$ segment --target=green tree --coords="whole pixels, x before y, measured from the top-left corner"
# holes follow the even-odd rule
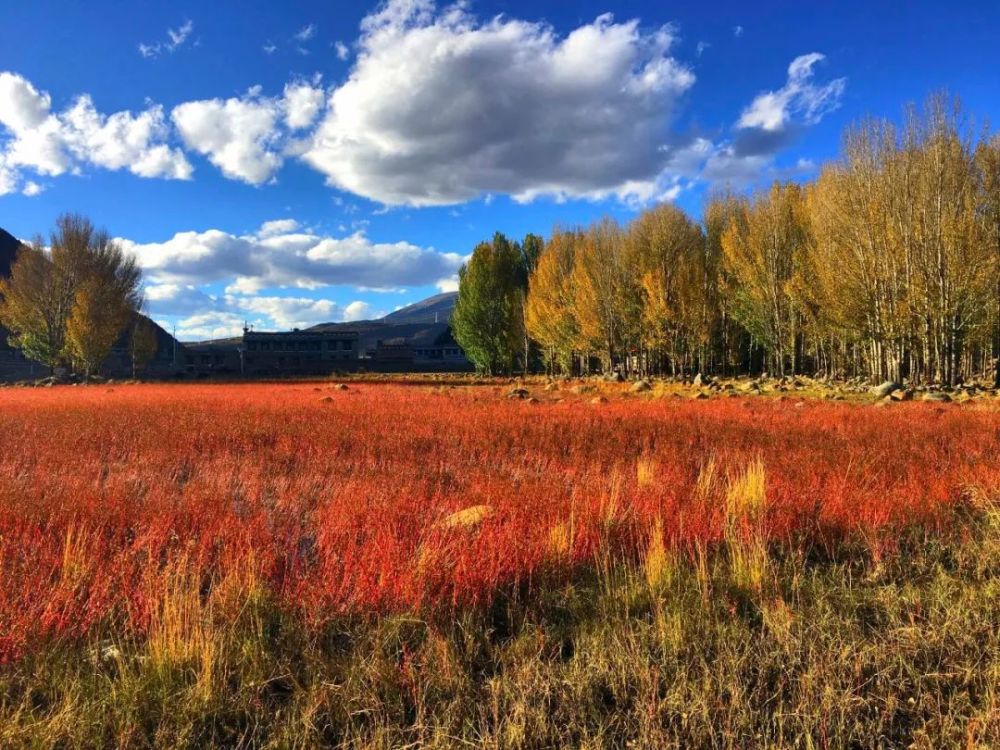
[[[468,263],[460,269],[458,297],[452,319],[452,327],[457,341],[478,370],[487,374],[512,371],[523,342],[523,265],[520,247],[498,232],[490,243],[480,243],[474,250]]]

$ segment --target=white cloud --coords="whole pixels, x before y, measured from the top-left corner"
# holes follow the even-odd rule
[[[372,319],[374,315],[370,304],[363,301],[354,301],[345,306],[343,313],[342,320],[346,322],[352,322]]]
[[[15,133],[28,132],[41,126],[49,117],[51,106],[51,97],[45,92],[40,92],[28,81],[15,73],[1,72],[0,78],[0,123]]]
[[[254,86],[241,98],[201,100],[183,103],[173,109],[171,117],[186,146],[205,156],[229,178],[241,180],[253,185],[260,185],[272,180],[284,162],[286,150],[291,148],[285,126],[292,130],[305,129],[313,123],[323,108],[325,95],[318,75],[310,82],[301,81],[287,84],[281,98],[262,97],[260,86]]]
[[[303,82],[286,85],[284,89],[284,106],[286,114],[285,118],[287,126],[292,129],[303,129],[312,125],[323,108],[325,100],[325,91],[317,85]]]
[[[739,38],[743,36],[744,32],[744,27],[741,25],[737,25],[733,27],[733,37]]]
[[[136,115],[126,111],[104,116],[97,111],[88,95],[82,95],[61,118],[65,126],[65,139],[69,148],[79,159],[110,170],[128,169],[138,176],[189,179],[193,170],[182,153],[163,144],[169,133],[162,108],[156,105]]]
[[[257,234],[258,237],[265,238],[294,232],[300,228],[299,222],[293,219],[284,219],[280,220],[275,220],[264,222]]]
[[[294,39],[300,42],[306,42],[314,38],[317,30],[315,24],[308,24],[293,36]]]
[[[717,145],[705,163],[702,176],[709,181],[725,182],[735,186],[747,185],[764,180],[802,174],[813,169],[810,162],[801,160],[794,167],[779,169],[773,165],[776,155],[791,144],[807,126],[815,124],[825,115],[838,107],[846,85],[846,79],[838,78],[824,85],[813,84],[813,67],[825,57],[818,52],[796,57],[788,67],[788,78],[783,88],[760,94],[742,111],[731,140]]]
[[[457,292],[459,287],[459,280],[457,274],[453,276],[439,281],[435,284],[439,291],[443,293],[448,292]]]
[[[269,55],[273,54],[278,48],[274,43],[269,40],[262,46],[264,52]]]
[[[165,242],[141,244],[121,239],[122,245],[134,252],[152,287],[177,288],[225,283],[229,294],[252,294],[267,288],[289,288],[314,289],[334,285],[368,289],[387,289],[431,285],[454,276],[464,259],[462,255],[423,248],[406,242],[374,243],[362,232],[339,238],[301,231],[296,223],[288,219],[267,223],[254,235],[237,236],[218,230],[179,233]]]
[[[41,194],[45,188],[39,184],[33,181],[27,181],[22,190],[22,194],[27,197],[34,197]],[[2,194],[2,190],[0,190],[0,194]]]
[[[6,166],[2,154],[0,154],[0,196],[17,192],[18,180],[14,170]]]
[[[284,160],[277,148],[278,133],[276,127],[281,114],[276,100],[261,97],[255,89],[242,98],[216,99],[187,102],[174,108],[171,117],[187,147],[205,156],[228,177],[241,180],[254,185],[260,185],[270,180]]]
[[[306,328],[316,324],[335,321],[340,315],[337,304],[331,300],[321,299],[274,296],[252,296],[226,295],[225,302],[228,308],[241,311],[249,317],[263,318],[279,329]]]
[[[227,338],[241,335],[245,323],[262,330],[280,330],[303,329],[329,322],[352,322],[371,319],[379,316],[366,301],[354,301],[342,308],[332,300],[298,297],[227,295],[219,300],[209,299],[207,308],[196,311],[178,305],[167,315],[182,316],[177,327],[178,339],[192,341]],[[160,314],[161,324],[169,329],[172,325]],[[184,290],[180,289],[176,301],[183,302]]]
[[[338,187],[387,204],[433,205],[462,202],[486,193],[507,193],[526,200],[541,195],[592,197],[655,194],[670,154],[662,148],[677,100],[694,83],[694,75],[668,54],[675,37],[671,26],[642,32],[637,21],[617,23],[607,14],[561,38],[549,25],[499,17],[481,23],[457,4],[439,12],[429,0],[391,0],[363,21],[357,60],[348,80],[331,94],[327,114],[303,158]]]
[[[193,21],[187,20],[178,30],[168,29],[167,33],[169,40],[167,47],[172,51],[184,44],[187,39],[193,30]]]
[[[346,61],[349,57],[350,53],[348,46],[341,41],[338,40],[334,45],[337,58],[342,61]]]
[[[785,129],[791,120],[797,116],[806,124],[818,122],[824,115],[838,107],[846,85],[846,79],[838,78],[825,85],[817,86],[811,83],[814,65],[826,58],[818,52],[796,57],[789,66],[787,83],[779,90],[759,94],[742,113],[738,123],[739,128],[760,128],[767,131],[779,131]]]
[[[180,341],[200,341],[233,337],[241,335],[245,319],[238,313],[213,311],[191,315],[178,322],[175,334]],[[171,327],[168,322],[165,326],[169,331]]]
[[[147,59],[156,58],[165,50],[171,54],[184,44],[190,36],[193,31],[194,26],[192,20],[186,20],[179,28],[175,29],[168,28],[166,34],[166,39],[161,42],[157,42],[148,44],[144,43],[138,43],[137,48],[141,56]]]
[[[0,130],[0,161],[16,182],[20,169],[29,169],[41,175],[57,176],[69,172],[79,173],[87,164],[111,170],[127,169],[138,176],[188,180],[193,169],[181,151],[168,145],[169,129],[162,108],[154,105],[137,114],[127,111],[106,115],[99,113],[89,95],[79,96],[66,110],[56,113],[52,111],[51,97],[18,74],[0,71],[0,123],[9,136],[4,140]]]

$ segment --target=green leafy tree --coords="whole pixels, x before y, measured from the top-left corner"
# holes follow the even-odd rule
[[[474,250],[471,259],[459,272],[459,293],[452,319],[452,326],[456,340],[479,371],[489,374],[511,371],[524,341],[523,292],[523,263],[520,247],[498,232],[490,243],[480,243]]]

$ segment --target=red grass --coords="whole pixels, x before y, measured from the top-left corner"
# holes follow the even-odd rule
[[[625,555],[644,548],[653,517],[659,516],[670,539],[719,539],[724,526],[720,499],[693,501],[694,479],[710,456],[724,472],[738,471],[758,455],[767,467],[768,533],[779,540],[796,534],[830,542],[855,529],[876,535],[910,522],[937,523],[970,486],[997,486],[1000,413],[988,409],[903,403],[887,409],[809,401],[800,408],[761,399],[655,400],[620,399],[594,406],[581,399],[539,404],[505,400],[493,387],[438,391],[416,386],[372,384],[337,392],[302,383],[285,385],[130,386],[1,391],[0,405],[0,662],[54,638],[83,637],[104,622],[140,636],[168,572],[181,565],[200,575],[205,592],[231,572],[252,569],[276,601],[314,626],[340,614],[476,604],[512,581],[528,584],[588,562],[603,548]],[[448,528],[439,521],[452,512],[483,503],[495,510],[477,529]],[[573,528],[570,551],[553,552],[552,529],[562,522]],[[654,481],[643,486],[635,480],[640,457],[656,466]],[[609,526],[609,504],[621,508]]]

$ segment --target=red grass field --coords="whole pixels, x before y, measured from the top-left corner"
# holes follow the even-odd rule
[[[698,494],[694,488],[705,464],[713,460],[721,477],[734,476],[759,457],[766,468],[767,507],[763,526],[771,539],[815,540],[821,548],[851,533],[885,551],[901,524],[938,524],[972,489],[1000,483],[1000,413],[990,408],[910,403],[879,410],[865,405],[808,401],[799,406],[753,397],[700,401],[614,397],[607,403],[590,404],[587,397],[537,391],[540,403],[507,400],[501,387],[438,388],[401,384],[351,384],[348,390],[333,390],[327,383],[251,385],[163,385],[3,390],[0,396],[0,658],[7,662],[56,639],[83,639],[101,624],[141,638],[162,602],[162,592],[182,578],[196,581],[201,594],[223,597],[231,582],[253,580],[266,595],[313,627],[345,614],[474,606],[512,584],[530,588],[607,554],[637,556],[647,548],[651,528],[662,528],[668,543],[713,542],[725,533],[725,482]],[[482,522],[448,516],[477,505]]]

